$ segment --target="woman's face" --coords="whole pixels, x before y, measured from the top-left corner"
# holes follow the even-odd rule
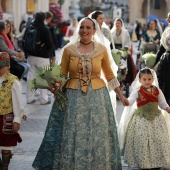
[[[79,30],[79,34],[82,41],[83,40],[89,42],[91,41],[92,37],[94,34],[95,33],[94,24],[91,20],[87,19],[84,19],[81,23]]]
[[[10,32],[11,28],[10,24],[6,24],[6,33],[8,34]]]
[[[104,21],[104,16],[105,15],[101,14],[99,15],[98,15],[97,19],[96,19],[100,27],[101,27]]]
[[[117,20],[116,23],[116,29],[121,29],[122,28],[122,24],[121,21]]]
[[[167,17],[166,21],[169,23],[170,23],[170,14],[168,14]]]
[[[154,21],[150,21],[149,25],[149,29],[154,30],[156,27],[156,25]]]

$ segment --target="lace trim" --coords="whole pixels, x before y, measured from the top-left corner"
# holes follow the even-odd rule
[[[116,77],[112,79],[108,82],[108,87],[109,91],[113,90],[118,87],[120,86],[120,84]]]
[[[83,55],[87,55],[91,58],[93,58],[100,54],[104,52],[105,48],[102,48],[102,45],[98,43],[98,45],[95,41],[94,44],[94,50],[91,52]],[[82,58],[83,54],[80,54],[78,50],[78,43],[77,45],[78,41],[76,44],[70,45],[67,49],[69,52],[75,56],[80,57],[78,58]]]
[[[81,86],[81,90],[86,93],[87,91],[89,82],[91,79],[92,65],[90,56],[86,55],[88,56],[84,55],[81,59],[80,57],[79,64],[79,75]]]

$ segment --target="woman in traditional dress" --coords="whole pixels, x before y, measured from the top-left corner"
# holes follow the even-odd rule
[[[63,110],[59,110],[56,105],[56,101],[54,102],[47,126],[44,138],[33,163],[33,167],[37,170],[49,169],[62,170],[105,170],[103,169],[112,170],[122,170],[121,163],[120,152],[117,134],[117,129],[113,110],[108,90],[104,81],[101,77],[101,71],[102,71],[109,85],[110,89],[114,90],[119,95],[120,99],[124,105],[128,104],[126,99],[122,94],[119,88],[119,83],[113,73],[110,64],[106,47],[99,42],[97,42],[96,33],[98,31],[95,22],[90,18],[83,18],[79,23],[78,28],[68,44],[64,48],[61,63],[61,71],[63,76],[70,76],[65,86],[65,91],[68,101],[68,106]]]
[[[136,68],[132,57],[132,53],[130,51],[132,47],[132,46],[129,33],[127,29],[126,30],[122,19],[118,18],[116,18],[114,22],[114,25],[111,31],[113,37],[115,48],[121,50],[126,50],[128,52],[127,59],[127,68],[128,70],[125,81],[125,85],[127,82],[130,86],[131,84],[135,78],[136,74]]]

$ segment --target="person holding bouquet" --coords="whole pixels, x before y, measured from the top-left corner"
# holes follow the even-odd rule
[[[85,17],[79,23],[77,29],[74,34],[70,39],[70,41],[63,49],[61,64],[61,75],[69,78],[66,83],[63,90],[67,97],[67,106],[60,110],[55,99],[46,129],[45,135],[37,154],[33,163],[33,168],[36,170],[50,169],[63,170],[73,170],[77,169],[86,170],[96,170],[111,169],[122,170],[120,152],[117,133],[117,129],[113,110],[110,98],[109,91],[113,90],[118,94],[123,105],[127,105],[129,104],[127,100],[122,94],[119,87],[119,83],[112,70],[108,56],[107,49],[97,37],[98,28],[95,21],[91,18]],[[101,78],[101,72],[103,73],[108,83],[103,82],[105,81]],[[56,94],[55,85],[52,89],[53,93]],[[107,85],[108,84],[109,89],[108,91]]]

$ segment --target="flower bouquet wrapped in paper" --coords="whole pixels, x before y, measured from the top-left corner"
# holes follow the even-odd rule
[[[56,99],[57,105],[57,107],[61,110],[62,110],[66,107],[67,103],[67,99],[66,95],[63,90],[63,86],[64,86],[67,80],[67,78],[62,76],[61,73],[61,66],[59,65],[47,65],[37,70],[36,74],[34,79],[30,81],[30,89],[35,92],[38,88],[41,89],[47,89],[51,91],[54,95]]]
[[[147,52],[149,53],[144,53],[146,54],[142,55],[142,60],[144,60],[146,66],[150,68],[152,68],[153,67],[156,60],[156,54],[155,54],[151,52]]]
[[[112,56],[116,64],[119,66],[119,64],[121,63],[121,59],[123,56],[123,58],[127,56],[128,55],[128,51],[126,50],[121,50],[115,49],[113,50],[112,51]]]

